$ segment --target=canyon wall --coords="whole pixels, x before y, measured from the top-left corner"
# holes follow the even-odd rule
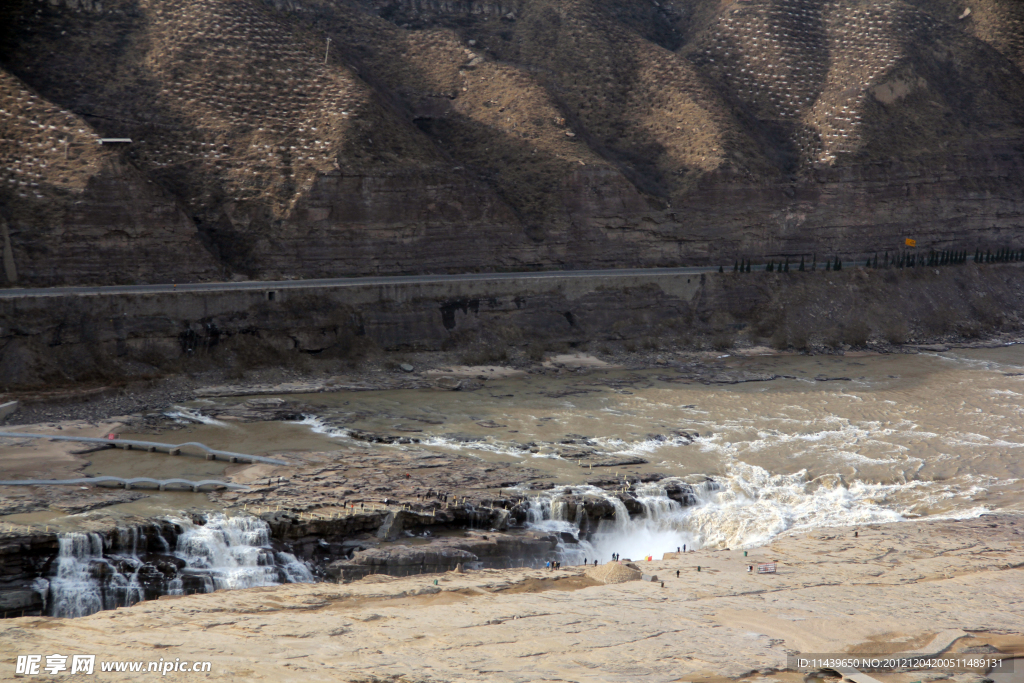
[[[733,260],[840,256],[849,261],[901,248],[909,237],[925,249],[1023,248],[1024,236],[1024,78],[1017,44],[1005,32],[1024,17],[1018,4],[995,0],[985,12],[959,21],[953,6],[898,3],[886,12],[851,1],[771,0],[728,8],[703,0],[689,7],[534,0],[504,3],[211,0],[203,3],[65,0],[5,6],[0,36],[0,219],[5,225],[3,285],[99,284],[452,272],[732,264]],[[99,144],[105,138],[130,138],[131,143]]]
[[[725,349],[740,340],[804,349],[823,344],[829,347],[971,337],[1020,327],[1019,302],[1024,295],[1024,270],[1018,264],[869,269],[848,264],[842,271],[814,271],[781,273],[634,274],[576,277],[546,277],[424,283],[320,285],[280,289],[140,294],[94,294],[0,298],[0,387],[10,389],[84,381],[106,381],[217,367],[287,366],[311,358],[346,358],[355,363],[368,348],[388,351],[493,349],[503,358],[506,350],[591,345],[589,349],[675,346]]]

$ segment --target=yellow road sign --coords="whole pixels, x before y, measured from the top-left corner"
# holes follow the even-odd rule
[[[906,246],[911,247],[916,247],[916,240],[908,238],[905,241]]]

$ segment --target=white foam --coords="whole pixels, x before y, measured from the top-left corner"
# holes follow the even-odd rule
[[[679,437],[667,437],[663,439],[645,439],[630,442],[615,438],[596,438],[592,440],[597,443],[607,452],[619,455],[631,455],[636,456],[651,455],[664,448],[687,446],[692,442],[689,438]]]
[[[877,421],[854,422],[833,414],[812,420],[800,420],[789,418],[773,418],[769,421],[780,428],[756,426],[754,420],[731,420],[710,425],[711,435],[698,438],[694,442],[701,451],[721,454],[727,461],[763,452],[788,451],[793,458],[811,453],[831,459],[841,451],[849,454],[851,445],[857,445],[857,451],[869,451],[878,455],[868,459],[875,463],[916,461],[916,458],[907,458],[908,447],[894,440],[924,439],[937,438],[937,434],[920,430],[914,423],[904,420],[887,426]],[[857,453],[845,459],[852,461],[856,459]],[[764,420],[758,417],[756,424],[763,425]]]
[[[479,441],[461,441],[442,436],[429,436],[421,440],[421,444],[428,446],[434,446],[456,451],[482,451],[519,458],[523,458],[525,451],[486,439]],[[547,457],[540,455],[534,454],[534,457]]]
[[[101,535],[94,533],[75,533],[61,534],[58,539],[57,575],[49,582],[50,600],[54,616],[75,617],[88,615],[103,609],[103,603],[100,584],[92,578],[92,566],[97,563],[109,564],[103,559],[103,541]]]
[[[766,544],[781,533],[821,528],[907,521],[914,519],[968,519],[990,512],[986,506],[957,507],[969,498],[987,493],[983,481],[964,485],[923,481],[883,484],[855,481],[846,486],[837,474],[809,480],[803,470],[790,474],[772,474],[758,466],[738,461],[727,466],[726,474],[715,483],[695,486],[697,504],[686,508],[666,496],[663,486],[672,480],[637,487],[632,493],[645,510],[642,515],[631,517],[620,499],[610,493],[591,486],[560,486],[530,499],[529,526],[546,532],[577,531],[578,522],[564,518],[565,503],[558,500],[568,495],[603,497],[617,510],[614,520],[603,520],[589,538],[578,544],[563,544],[559,550],[567,560],[583,558],[605,560],[614,553],[635,559],[652,555],[658,558],[685,545],[691,548],[748,548]]]
[[[319,417],[312,415],[303,415],[303,419],[292,422],[295,424],[309,426],[312,432],[319,434],[325,435],[331,438],[350,438],[350,431],[343,428],[337,428],[329,426]]]
[[[196,423],[224,427],[229,427],[229,424],[203,414],[200,411],[181,406],[172,406],[172,408],[164,412],[164,415],[182,423]]]
[[[918,518],[911,521],[959,520],[973,519],[993,512],[985,506],[977,506],[964,510],[951,511],[947,513],[931,515]]]
[[[221,513],[209,516],[205,525],[194,524],[190,519],[170,519],[182,529],[173,552],[160,537],[167,552],[184,561],[185,566],[179,575],[166,583],[165,593],[183,594],[185,573],[202,582],[204,591],[277,585],[281,582],[313,582],[314,578],[307,565],[287,552],[274,553],[270,547],[269,525],[263,520],[246,516],[227,517]],[[60,617],[76,617],[119,606],[127,606],[144,600],[146,595],[138,574],[146,565],[137,555],[145,546],[145,539],[136,527],[118,530],[117,544],[124,553],[104,557],[104,539],[97,533],[69,533],[60,535],[56,573],[48,585],[52,615]]]

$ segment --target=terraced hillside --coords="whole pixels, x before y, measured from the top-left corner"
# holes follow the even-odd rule
[[[136,282],[235,277],[265,278],[534,268],[671,265],[837,253],[849,258],[899,246],[908,236],[931,248],[1024,247],[1024,5],[1016,0],[828,0],[671,1],[607,0],[11,0],[0,14],[0,226],[5,246],[4,281],[21,283]],[[99,144],[101,138],[131,138],[131,143]]]

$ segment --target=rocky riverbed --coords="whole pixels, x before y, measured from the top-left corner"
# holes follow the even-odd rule
[[[1020,509],[1019,462],[1008,454],[1024,356],[1013,346],[999,349],[921,349],[918,354],[805,356],[726,354],[704,360],[666,357],[649,368],[609,367],[581,353],[552,358],[532,371],[490,366],[396,370],[394,385],[374,390],[359,382],[273,384],[239,396],[240,385],[209,387],[204,396],[109,421],[67,421],[18,428],[42,434],[174,443],[199,442],[227,451],[272,457],[276,462],[247,463],[204,459],[202,450],[185,448],[182,455],[19,437],[3,440],[2,479],[96,476],[213,479],[244,488],[207,491],[105,488],[101,486],[12,486],[0,490],[5,559],[0,588],[8,616],[24,613],[76,615],[170,594],[279,584],[297,580],[354,582],[375,574],[402,577],[449,571],[530,568],[557,561],[569,568],[613,556],[656,557],[681,547],[757,549],[785,531],[938,518],[968,518]],[[79,583],[90,600],[53,611]]]
[[[708,384],[732,384],[781,378],[778,374],[730,370],[722,360],[723,356],[803,355],[792,350],[778,351],[743,339],[730,339],[728,350],[698,350],[678,340],[672,343],[653,337],[645,344],[606,343],[588,350],[542,353],[536,358],[516,353],[494,363],[466,364],[467,357],[488,355],[489,350],[427,352],[371,353],[349,363],[308,359],[303,364],[250,369],[240,378],[223,369],[151,376],[145,379],[109,384],[78,383],[46,390],[22,390],[0,395],[0,401],[17,400],[17,409],[0,419],[0,427],[78,420],[101,421],[154,411],[200,398],[241,397],[411,389],[470,392],[485,389],[489,382],[513,376],[532,375],[558,377],[586,375],[616,367],[636,371],[655,369],[671,370],[665,377],[678,382]],[[954,349],[996,348],[1024,341],[1021,333],[1011,330],[973,339],[955,335],[933,335],[904,344],[874,338],[856,350],[845,344],[810,343],[802,353],[813,356],[842,356],[848,353],[914,354],[939,352]],[[841,379],[822,375],[822,380]]]

